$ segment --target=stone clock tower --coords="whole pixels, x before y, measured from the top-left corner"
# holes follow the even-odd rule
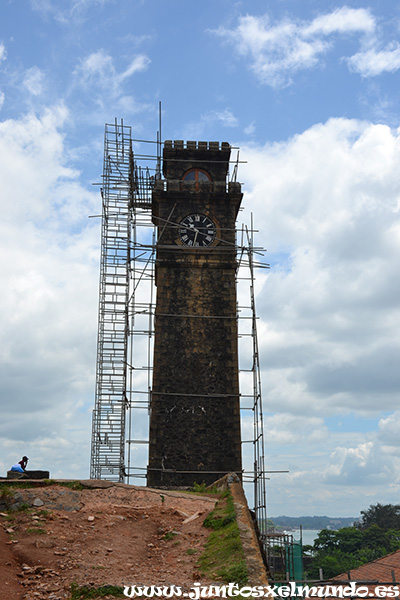
[[[165,180],[155,180],[152,198],[152,218],[157,227],[156,270],[157,299],[156,304],[153,384],[151,406],[149,460],[147,482],[152,487],[191,486],[194,482],[210,484],[228,472],[241,473],[241,446],[237,335],[235,222],[242,196],[240,184],[227,182],[230,148],[228,143],[165,141],[163,156],[163,172]]]

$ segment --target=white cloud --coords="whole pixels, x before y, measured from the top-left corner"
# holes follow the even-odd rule
[[[385,449],[389,453],[396,455],[400,458],[400,413],[397,411],[388,416],[380,419],[377,437],[380,443]]]
[[[368,441],[355,447],[338,447],[332,454],[331,459],[331,463],[324,472],[324,478],[327,483],[338,483],[342,485],[360,485],[364,484],[368,481],[370,485],[380,483],[386,483],[393,474],[388,466],[387,462],[383,460],[372,441]]]
[[[113,58],[102,49],[101,49],[86,57],[81,63],[77,69],[77,71],[83,80],[91,82],[91,81],[100,80],[104,84],[111,76],[114,78],[116,73],[113,61]]]
[[[66,7],[62,7],[60,3],[56,3],[51,0],[29,0],[33,10],[37,11],[46,17],[51,17],[60,23],[67,25],[73,23],[86,21],[90,10],[100,9],[107,4],[115,0],[71,0]]]
[[[74,74],[78,85],[83,86],[91,90],[96,89],[106,90],[109,95],[115,97],[121,94],[121,85],[133,75],[136,73],[147,69],[151,61],[147,56],[140,54],[134,57],[125,70],[119,73],[115,67],[113,57],[101,49],[86,57],[77,67]]]
[[[349,66],[352,71],[360,73],[363,77],[373,77],[385,72],[393,73],[400,68],[400,45],[397,43],[384,50],[380,50],[376,48],[369,49],[365,51],[357,53],[348,59]]]
[[[309,25],[304,27],[303,34],[307,36],[318,34],[329,35],[333,33],[351,33],[355,32],[370,33],[374,32],[376,25],[375,20],[368,9],[355,9],[347,7],[342,7],[332,12],[315,18]]]
[[[151,61],[147,56],[142,54],[135,57],[128,66],[127,69],[118,76],[119,81],[122,81],[132,76],[134,73],[142,71],[147,69]]]
[[[255,133],[256,129],[254,122],[252,122],[244,129],[244,133],[247,135],[251,135]]]
[[[223,126],[228,127],[235,127],[238,125],[238,121],[230,109],[226,109],[222,111],[215,111],[211,112],[207,115],[204,118],[210,121],[219,121]]]
[[[340,505],[357,506],[363,508],[374,501],[379,501],[382,483],[389,484],[391,471],[400,457],[392,442],[399,430],[397,416],[381,421],[379,437],[354,433],[343,434],[332,431],[327,435],[321,420],[329,416],[345,420],[351,411],[362,422],[367,416],[379,418],[382,411],[394,411],[398,405],[400,346],[397,333],[400,327],[400,276],[398,265],[400,246],[400,176],[397,166],[400,159],[400,131],[358,120],[331,119],[283,142],[259,146],[241,147],[240,179],[246,182],[243,205],[256,216],[256,244],[267,247],[270,271],[256,282],[260,356],[263,373],[263,401],[266,418],[268,469],[289,468],[291,475],[273,478],[271,510],[276,515],[279,494],[283,494],[296,515],[302,509],[296,505],[295,489],[301,478],[304,486],[311,485],[318,504],[324,503],[329,514],[335,514],[335,506]],[[364,505],[348,487],[353,479],[361,489],[371,484]],[[318,441],[319,451],[311,451],[313,438]]]
[[[38,67],[32,67],[26,71],[24,79],[23,84],[26,88],[32,95],[36,96],[41,94],[43,90],[43,86],[44,74]]]
[[[212,131],[217,126],[221,126],[230,128],[237,127],[239,123],[238,120],[230,108],[226,108],[219,110],[217,109],[208,111],[202,114],[198,120],[187,124],[182,134],[183,139],[197,139],[211,137],[213,136]]]
[[[385,485],[398,492],[400,488],[400,415],[397,411],[388,416],[380,419],[377,432],[370,433],[366,436],[367,440],[356,445],[338,446],[331,454],[329,463],[324,472],[324,480],[328,483],[344,486],[348,485],[352,486],[356,485],[361,486],[368,484],[371,489],[379,490],[379,486]]]
[[[5,46],[3,43],[0,43],[0,61],[5,60],[6,60],[7,56],[7,54]]]
[[[234,29],[219,28],[213,32],[233,45],[239,54],[250,59],[250,67],[259,81],[272,87],[284,87],[291,84],[293,75],[298,71],[312,68],[320,64],[323,58],[336,44],[337,36],[359,35],[362,51],[345,58],[351,70],[366,76],[376,76],[383,72],[395,72],[400,66],[400,51],[397,43],[390,44],[384,49],[380,49],[377,37],[377,27],[375,18],[368,9],[342,7],[331,12],[317,17],[310,22],[286,18],[275,24],[267,15],[259,16],[246,15],[239,18],[238,25]]]
[[[0,122],[0,203],[4,217],[0,224],[0,266],[3,284],[0,306],[2,317],[0,348],[0,392],[2,415],[0,430],[0,444],[3,468],[8,468],[19,454],[24,453],[31,457],[31,468],[47,469],[60,475],[64,459],[47,452],[48,440],[66,440],[63,455],[69,457],[75,476],[87,476],[88,465],[81,461],[81,445],[89,447],[90,417],[87,404],[92,405],[96,324],[99,235],[97,225],[87,216],[98,211],[98,196],[78,183],[79,173],[66,166],[66,154],[62,129],[69,115],[61,105],[45,111],[40,117],[31,114],[19,119]]]
[[[266,443],[267,451],[270,453],[275,445],[290,444],[296,444],[306,439],[309,445],[316,444],[319,446],[322,441],[326,443],[329,433],[327,428],[324,423],[323,419],[316,417],[299,415],[284,413],[278,413],[274,415],[266,417],[264,424],[266,435]]]

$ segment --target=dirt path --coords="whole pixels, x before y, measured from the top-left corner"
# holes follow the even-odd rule
[[[101,489],[74,490],[57,485],[32,489],[18,490],[16,497],[19,504],[30,505],[30,510],[21,510],[0,516],[0,576],[7,594],[4,600],[61,600],[68,598],[71,583],[96,587],[111,585],[173,584],[188,588],[201,578],[196,564],[209,533],[202,525],[205,517],[214,507],[216,501],[213,497],[119,485]]]
[[[2,527],[0,530],[0,579],[5,600],[22,600],[22,589],[18,582],[17,575],[21,569],[18,559],[15,555],[11,546],[9,536]]]

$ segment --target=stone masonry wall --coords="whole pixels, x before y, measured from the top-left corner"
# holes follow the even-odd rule
[[[148,486],[189,486],[196,482],[210,483],[228,472],[241,472],[240,414],[239,399],[236,298],[235,220],[241,198],[240,189],[229,195],[225,182],[230,147],[194,148],[179,149],[175,144],[164,151],[164,172],[167,177],[167,191],[161,186],[153,191],[153,217],[158,227],[156,270],[157,297],[155,331],[153,386],[151,408]],[[207,214],[217,226],[216,240],[209,248],[188,248],[179,241],[178,225],[185,216],[196,213]],[[185,171],[197,165],[212,175],[212,185],[199,190],[193,187],[168,186],[171,181],[178,182]]]

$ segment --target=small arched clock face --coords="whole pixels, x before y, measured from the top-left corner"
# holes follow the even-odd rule
[[[192,214],[185,217],[181,222],[179,226],[179,237],[183,244],[192,247],[205,247],[211,245],[216,236],[216,227],[212,220],[207,216],[203,214]]]

